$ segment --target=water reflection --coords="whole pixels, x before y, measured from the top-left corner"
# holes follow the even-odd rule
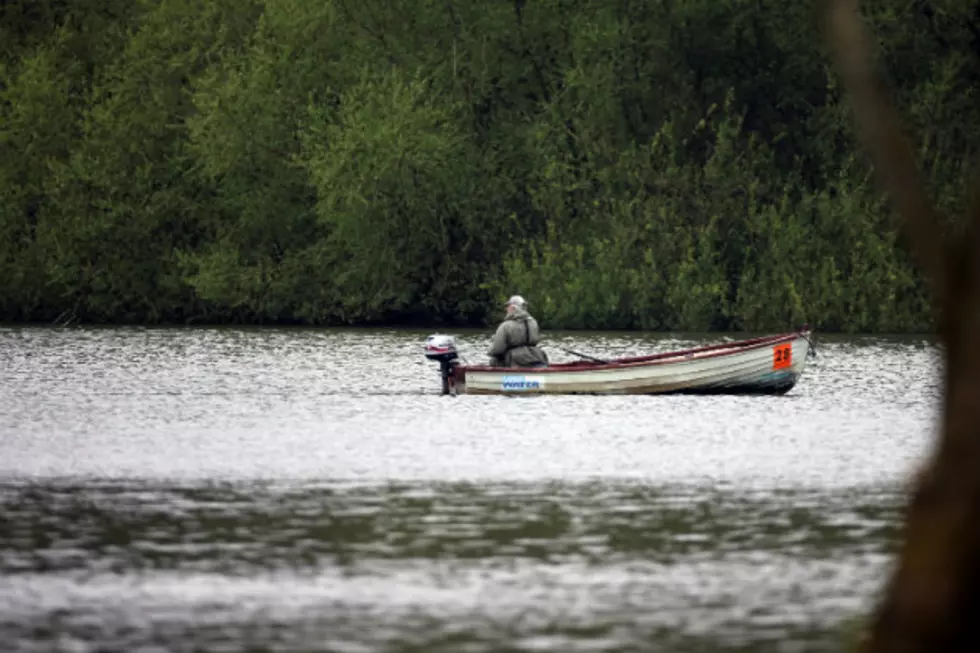
[[[615,483],[339,485],[319,486],[6,483],[0,489],[0,572],[8,579],[0,593],[0,628],[25,651],[41,629],[122,649],[155,643],[169,647],[233,648],[246,634],[267,650],[375,650],[389,645],[412,651],[411,641],[430,649],[498,650],[533,648],[637,650],[651,637],[662,643],[698,637],[743,644],[805,631],[820,641],[834,642],[838,623],[852,614],[875,588],[895,537],[896,502],[894,492],[751,494]],[[317,640],[297,642],[295,631],[313,628]]]

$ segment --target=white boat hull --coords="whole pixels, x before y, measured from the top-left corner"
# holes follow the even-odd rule
[[[645,360],[627,359],[604,365],[588,364],[562,364],[541,368],[496,368],[481,366],[460,367],[455,372],[454,391],[460,394],[528,395],[533,394],[656,394],[673,393],[728,394],[782,394],[791,389],[803,373],[810,345],[805,333],[761,340],[750,346],[733,342],[731,347],[704,348],[660,357],[649,357]]]

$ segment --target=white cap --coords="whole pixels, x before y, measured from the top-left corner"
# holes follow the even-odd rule
[[[526,301],[522,296],[518,295],[514,295],[509,298],[505,304],[505,306],[513,305],[523,309],[526,305]]]

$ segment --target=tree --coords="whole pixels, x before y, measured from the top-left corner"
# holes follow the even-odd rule
[[[943,396],[940,432],[930,460],[916,480],[907,511],[904,538],[896,568],[888,583],[863,649],[869,653],[909,653],[962,650],[971,652],[980,646],[980,634],[975,621],[980,602],[980,443],[980,294],[980,197],[976,192],[964,222],[953,225],[942,219],[928,197],[910,146],[900,127],[897,113],[886,100],[882,84],[872,70],[872,57],[858,11],[858,0],[831,0],[827,16],[828,38],[833,45],[840,74],[850,96],[860,136],[873,161],[878,175],[900,217],[905,240],[929,281],[930,297],[943,350],[942,365]]]

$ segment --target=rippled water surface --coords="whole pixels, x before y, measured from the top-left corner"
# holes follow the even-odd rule
[[[0,329],[0,638],[6,651],[591,651],[836,650],[853,629],[852,620],[870,607],[891,562],[906,477],[929,449],[937,406],[936,349],[922,338],[816,338],[817,351],[798,386],[784,397],[440,397],[437,370],[419,355],[425,332],[262,329],[24,329]],[[722,338],[585,333],[552,335],[551,343],[598,355],[654,352]],[[463,355],[475,363],[488,343],[486,333],[463,332]]]

